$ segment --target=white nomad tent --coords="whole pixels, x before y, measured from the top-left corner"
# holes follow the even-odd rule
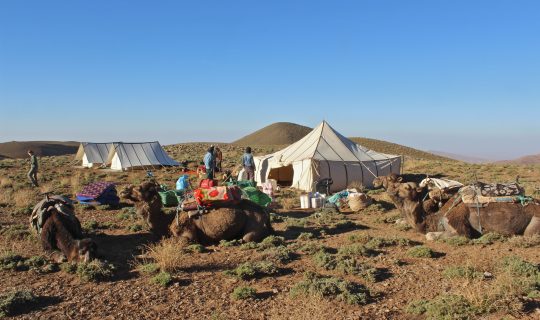
[[[370,187],[375,177],[394,173],[399,174],[401,167],[401,156],[379,153],[365,148],[344,137],[332,128],[327,122],[323,121],[305,137],[284,149],[268,155],[254,158],[256,167],[255,179],[260,184],[269,179],[276,179],[281,186],[289,186],[306,191],[314,191],[316,182],[322,178],[332,178],[331,191],[339,191],[345,189],[349,183],[354,181]]]
[[[79,147],[78,151],[75,157],[75,161],[82,161],[82,166],[90,168],[96,166],[100,166],[106,164],[110,150],[113,149],[113,143],[96,143],[82,142]]]
[[[110,169],[117,170],[124,170],[141,168],[145,169],[166,166],[179,166],[180,164],[176,161],[170,158],[158,141],[154,142],[130,143],[119,142],[114,144],[114,147],[109,152],[107,159],[107,164],[110,165]]]

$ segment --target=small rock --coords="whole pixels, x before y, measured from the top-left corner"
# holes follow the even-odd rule
[[[484,271],[483,276],[485,279],[489,279],[493,278],[493,274],[489,272],[485,272]]]

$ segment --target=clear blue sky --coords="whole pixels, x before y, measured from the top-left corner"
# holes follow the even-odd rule
[[[189,141],[230,141],[275,121],[288,121],[314,127],[324,118],[345,135],[379,138],[427,150],[436,150],[501,159],[540,152],[540,1],[437,1],[433,0],[417,1],[313,1],[54,1],[1,0],[0,5],[0,141],[21,140],[67,140],[110,141],[160,140],[164,144]]]

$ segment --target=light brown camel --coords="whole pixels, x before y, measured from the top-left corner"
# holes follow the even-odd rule
[[[184,238],[191,242],[208,243],[214,243],[224,240],[241,239],[246,242],[259,241],[273,232],[270,222],[269,214],[263,208],[248,200],[242,200],[236,205],[225,205],[209,209],[206,213],[191,216],[184,212],[180,213],[177,218],[173,215],[167,215],[161,210],[162,206],[158,192],[158,186],[151,182],[146,182],[138,186],[129,186],[120,193],[122,197],[133,202],[139,215],[144,218],[153,234],[159,238],[171,235]]]
[[[408,184],[401,184],[394,187],[398,188],[398,196],[403,199],[403,211],[408,222],[419,232],[423,233],[438,232],[437,237],[446,237],[458,235],[470,238],[474,238],[488,232],[495,232],[505,235],[524,235],[528,236],[540,234],[540,205],[537,200],[524,206],[518,203],[493,202],[484,207],[478,208],[470,207],[461,201],[459,194],[451,199],[435,214],[427,214],[421,204],[419,197],[419,191]]]
[[[57,262],[69,261],[78,262],[88,262],[94,258],[97,252],[97,244],[89,238],[83,238],[80,222],[74,215],[74,207],[69,199],[59,196],[51,196],[39,202],[33,210],[37,213],[33,217],[41,216],[41,218],[31,220],[31,227],[38,231],[43,249],[48,253],[51,259]]]

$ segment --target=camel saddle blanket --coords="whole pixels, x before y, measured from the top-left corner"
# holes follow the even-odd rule
[[[463,185],[463,184],[457,181],[441,178],[432,178],[428,177],[421,181],[419,185],[421,187],[427,187],[429,191],[430,190],[436,190],[434,189],[443,190],[458,189],[464,186]]]
[[[72,202],[69,198],[62,196],[54,195],[50,196],[48,200],[46,199],[41,200],[38,204],[36,204],[29,219],[31,228],[33,230],[38,234],[40,234],[43,226],[50,215],[49,209],[56,208],[58,212],[64,215],[69,219],[76,221],[77,219],[74,214],[74,207]]]
[[[515,202],[515,196],[485,196],[481,194],[481,190],[475,186],[467,186],[462,188],[461,188],[459,192],[461,196],[463,203],[470,205],[475,206],[479,205],[484,206],[490,203],[497,202]]]
[[[204,188],[199,188],[194,191],[194,196],[198,204],[202,206],[210,206],[219,204],[234,203],[238,203],[241,199],[242,194],[240,188],[233,186],[216,186],[218,187]]]
[[[524,190],[518,183],[498,184],[488,184],[480,182],[476,182],[474,186],[480,191],[480,195],[486,197],[494,197],[513,196],[524,195]]]

